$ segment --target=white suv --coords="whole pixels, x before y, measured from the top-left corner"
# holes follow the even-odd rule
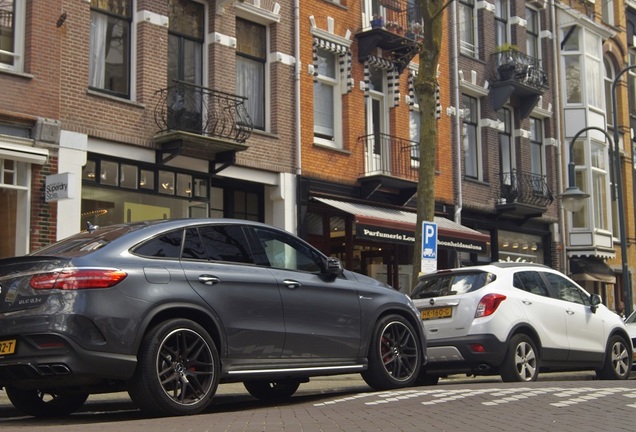
[[[420,312],[426,328],[428,363],[420,376],[419,384],[436,384],[440,376],[452,373],[483,375],[500,374],[505,382],[535,381],[540,371],[595,370],[599,379],[628,379],[632,363],[632,345],[624,324],[619,316],[602,305],[600,295],[591,295],[563,274],[543,265],[520,263],[494,263],[489,265],[443,270],[421,276],[419,283],[411,295]]]

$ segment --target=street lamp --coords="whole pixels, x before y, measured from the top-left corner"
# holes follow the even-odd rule
[[[569,160],[568,167],[568,187],[560,196],[562,200],[562,205],[567,211],[574,212],[578,212],[583,208],[585,201],[590,195],[584,192],[576,186],[575,167],[573,152],[574,144],[579,136],[588,130],[595,129],[605,132],[600,129],[595,127],[587,127],[577,132],[570,142]]]
[[[612,82],[611,91],[612,112],[614,132],[614,162],[615,180],[617,191],[616,196],[618,207],[620,237],[621,249],[622,275],[622,285],[624,296],[625,312],[628,316],[632,311],[633,305],[631,287],[631,279],[627,264],[627,239],[625,223],[624,206],[622,188],[622,180],[621,163],[619,149],[619,136],[617,114],[616,89],[617,84],[621,76],[629,70],[636,68],[636,65],[630,65],[621,70],[616,76]]]

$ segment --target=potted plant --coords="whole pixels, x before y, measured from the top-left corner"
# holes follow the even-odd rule
[[[411,21],[408,25],[406,35],[411,39],[415,39],[421,36],[422,30],[423,32],[423,27],[421,23],[415,21]]]

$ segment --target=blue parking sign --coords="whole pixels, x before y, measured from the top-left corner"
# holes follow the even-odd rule
[[[422,227],[422,246],[421,255],[422,259],[421,268],[421,273],[428,273],[437,270],[437,237],[438,228],[436,223],[428,222],[423,222]]]

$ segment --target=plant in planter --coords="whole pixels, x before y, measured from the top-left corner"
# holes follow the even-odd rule
[[[415,21],[411,21],[408,25],[406,33],[407,37],[411,39],[415,39],[421,37],[422,31],[423,31],[423,27],[421,23]]]
[[[497,72],[501,80],[507,80],[512,78],[517,67],[518,59],[518,48],[515,44],[506,43],[496,47],[495,51],[497,54],[496,58],[497,62],[496,61]]]
[[[373,16],[370,23],[372,28],[379,28],[383,27],[384,23],[383,17],[378,15],[373,15]]]
[[[387,29],[395,33],[400,34],[401,34],[403,30],[402,26],[397,23],[399,22],[393,21],[386,21],[385,26]]]

